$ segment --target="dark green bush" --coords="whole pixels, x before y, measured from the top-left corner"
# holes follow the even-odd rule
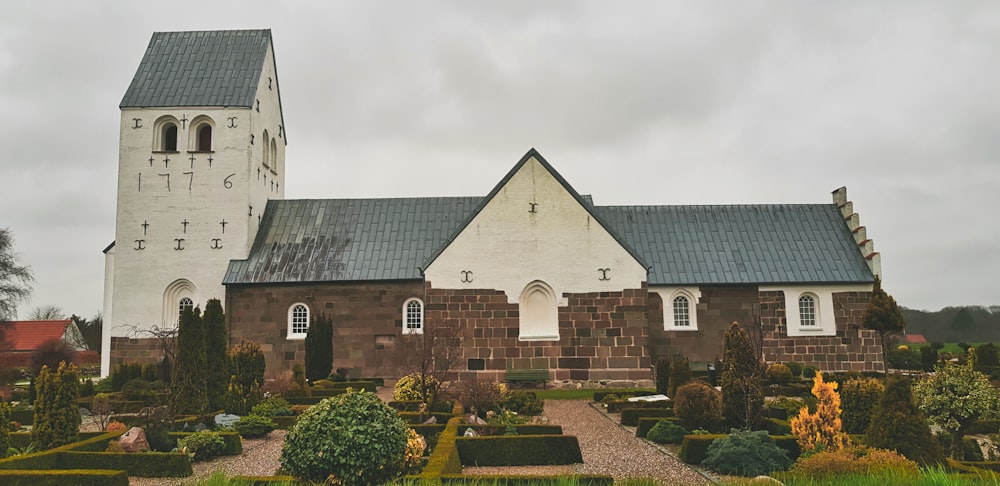
[[[702,464],[719,473],[751,477],[787,469],[790,463],[786,452],[777,446],[765,431],[742,431],[733,429],[728,436],[714,441],[708,447],[706,457]]]
[[[765,371],[765,381],[769,384],[785,385],[789,383],[793,376],[791,369],[787,365],[779,363],[773,363],[775,364],[768,365]]]
[[[150,383],[142,379],[131,379],[122,387],[121,392],[122,399],[128,401],[140,401],[147,405],[153,405],[156,401],[156,396]]]
[[[252,408],[252,414],[270,417],[279,416],[289,416],[293,415],[289,402],[281,396],[274,395],[263,399]]]
[[[50,471],[36,470],[0,470],[0,483],[9,486],[63,486],[67,485],[82,486],[127,486],[129,482],[127,472],[120,470],[54,470]]]
[[[672,398],[679,387],[691,381],[692,377],[692,373],[688,358],[684,356],[675,356],[670,362],[670,369],[669,382],[666,395]]]
[[[227,349],[227,358],[229,373],[236,377],[236,381],[243,396],[241,401],[251,409],[264,398],[261,389],[264,383],[264,375],[266,364],[265,357],[258,344],[251,342],[242,341],[238,344]]]
[[[798,378],[802,376],[803,370],[803,365],[797,362],[792,361],[783,363],[788,367],[792,374],[793,378]]]
[[[497,404],[498,407],[511,411],[524,416],[537,416],[542,414],[544,410],[544,400],[538,397],[534,392],[526,391],[513,391],[506,394]]]
[[[305,369],[306,377],[310,382],[326,378],[332,370],[333,354],[333,346],[332,342],[333,334],[332,320],[324,314],[312,315],[305,341]]]
[[[449,474],[440,476],[441,484],[448,485],[479,485],[502,486],[555,486],[567,484],[572,484],[576,486],[614,486],[614,477],[609,475],[583,474],[577,474],[566,476],[511,475],[507,474],[501,476],[487,475],[461,475]]]
[[[786,420],[782,420],[771,418],[764,418],[761,423],[762,428],[770,435],[775,436],[782,436],[791,434],[790,422]]]
[[[802,377],[810,380],[814,378],[818,369],[813,366],[808,365],[803,367],[802,373]]]
[[[680,418],[684,426],[690,429],[714,429],[722,420],[722,407],[721,394],[715,389],[702,381],[693,381],[678,388],[674,401],[674,415]]]
[[[639,418],[648,417],[670,417],[674,415],[674,413],[671,409],[649,408],[626,408],[621,411],[620,422],[622,425],[631,426],[637,426]]]
[[[626,400],[609,400],[603,403],[609,413],[621,413],[622,410],[628,408],[647,408],[651,409],[655,408],[664,409],[672,409],[674,401],[670,400],[648,401],[630,401]]]
[[[59,453],[58,468],[77,469],[109,469],[126,471],[129,476],[146,477],[185,477],[192,475],[191,458],[185,454],[177,453],[143,453],[139,454],[95,452],[72,452]]]
[[[646,435],[647,439],[660,444],[680,444],[685,436],[689,432],[683,426],[669,421],[661,421],[654,426]]]
[[[193,453],[195,461],[207,460],[215,457],[221,454],[225,448],[225,442],[217,432],[205,431],[200,431],[178,439],[177,447],[181,452]]]
[[[761,363],[755,354],[746,330],[735,320],[726,331],[724,337],[723,363],[721,384],[722,392],[722,411],[726,422],[732,426],[750,428],[756,425],[760,417],[764,402],[763,388],[761,378],[763,372]]]
[[[1000,348],[996,345],[992,343],[986,343],[976,347],[976,366],[1000,366]]]
[[[236,431],[221,431],[215,432],[223,441],[223,449],[217,455],[226,456],[230,456],[242,454],[242,442],[241,437]],[[180,440],[202,432],[170,432],[169,438],[176,446]]]
[[[644,417],[639,419],[636,429],[636,437],[645,438],[649,431],[657,424],[662,421],[667,421],[680,424],[680,419],[676,417],[659,418],[657,417]]]
[[[0,458],[6,457],[11,444],[9,433],[9,427],[10,423],[9,414],[9,405],[0,397]]]
[[[840,388],[843,430],[849,434],[859,434],[865,432],[878,405],[885,388],[879,380],[872,378],[859,378],[847,380]]]
[[[870,447],[894,450],[909,459],[923,465],[941,464],[945,461],[944,449],[940,448],[938,441],[934,440],[927,422],[913,400],[910,379],[898,376],[891,376],[888,381],[875,413],[867,427],[864,443]]]
[[[654,371],[654,384],[656,389],[656,393],[668,395],[671,363],[669,358],[660,358],[655,362]]]
[[[919,352],[903,347],[901,350],[900,348],[890,349],[887,353],[886,360],[891,368],[903,370],[921,370],[923,366]]]
[[[332,477],[348,486],[388,482],[403,473],[403,460],[408,438],[407,427],[396,411],[386,405],[375,394],[354,391],[323,400],[303,413],[287,435],[280,459],[281,467],[296,477],[313,481],[324,481]]]
[[[965,431],[966,434],[994,434],[1000,432],[1000,420],[981,420],[972,423]]]
[[[726,434],[714,434],[692,435],[690,434],[685,436],[682,442],[677,456],[684,462],[688,464],[701,464],[707,456],[707,449],[714,440],[726,437]]]
[[[252,414],[241,417],[239,421],[234,424],[233,427],[243,438],[255,438],[264,436],[274,430],[277,426],[271,419],[265,416]]]
[[[455,439],[462,465],[496,466],[518,466],[572,464],[584,462],[576,436],[554,435],[538,435],[534,436],[507,436],[461,437]]]
[[[56,370],[49,370],[47,365],[43,366],[36,380],[36,399],[34,403],[34,425],[32,429],[32,438],[42,451],[77,441],[79,436],[79,428],[82,421],[79,411],[79,383],[77,367],[62,361]]]
[[[929,372],[934,370],[934,366],[937,364],[939,356],[938,350],[930,346],[924,346],[920,348],[920,357],[923,370]]]

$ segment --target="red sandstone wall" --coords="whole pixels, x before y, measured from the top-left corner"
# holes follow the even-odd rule
[[[695,307],[698,331],[665,331],[663,321],[663,302],[659,295],[654,293],[649,294],[648,305],[651,351],[653,361],[673,355],[685,355],[694,367],[704,369],[704,365],[723,358],[723,335],[733,321],[750,322],[753,318],[753,308],[757,298],[757,286],[727,286],[725,287],[701,287],[701,297]]]
[[[796,361],[826,371],[885,371],[880,338],[877,332],[861,328],[861,324],[867,304],[871,297],[871,292],[851,292],[835,293],[833,297],[836,323],[836,336],[799,337],[791,338],[785,335],[785,304],[782,292],[760,292],[761,318],[764,329],[764,355],[768,362]]]
[[[426,318],[428,325],[439,325],[455,328],[465,338],[462,345],[466,360],[458,379],[502,378],[505,369],[550,369],[552,379],[591,380],[648,380],[651,376],[649,368],[646,289],[628,289],[621,292],[606,292],[564,295],[568,304],[558,308],[560,336],[558,341],[518,341],[519,313],[518,304],[509,304],[504,292],[490,289],[434,289],[427,283]],[[484,371],[469,371],[469,359],[482,360]]]
[[[229,327],[231,344],[246,340],[259,343],[265,355],[268,377],[289,370],[296,362],[304,363],[305,353],[304,340],[286,340],[288,323],[287,318],[288,309],[295,303],[302,302],[308,305],[312,314],[324,313],[332,318],[334,331],[334,369],[347,368],[351,376],[397,376],[400,366],[398,339],[402,329],[402,306],[404,301],[413,297],[424,299],[424,284],[418,281],[335,284],[242,286],[229,286],[227,294],[227,323]],[[392,336],[387,344],[376,346],[377,336]]]

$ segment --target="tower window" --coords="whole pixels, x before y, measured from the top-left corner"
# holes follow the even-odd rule
[[[198,128],[197,137],[197,151],[207,152],[212,150],[212,126],[208,124],[204,124]]]
[[[168,123],[163,126],[162,145],[161,150],[169,152],[177,152],[177,138],[178,134],[176,125],[172,123]]]
[[[262,139],[264,142],[262,148],[262,162],[265,167],[270,167],[270,153],[267,142],[269,138],[268,131],[265,129],[263,132]]]
[[[179,305],[179,317],[183,314],[185,310],[193,310],[193,300],[187,297],[185,297],[180,300]]]
[[[681,295],[674,298],[673,303],[674,326],[679,327],[690,327],[690,309],[688,297]]]

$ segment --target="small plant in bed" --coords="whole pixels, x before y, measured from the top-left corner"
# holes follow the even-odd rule
[[[232,426],[243,438],[257,438],[262,437],[274,430],[277,426],[269,417],[252,414],[243,417]]]
[[[670,421],[663,420],[658,423],[648,432],[646,438],[659,444],[680,444],[688,431],[682,426]]]

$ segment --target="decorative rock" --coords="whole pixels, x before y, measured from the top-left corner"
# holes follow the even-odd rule
[[[232,414],[217,414],[214,419],[217,426],[226,427],[232,426],[232,425],[240,420],[239,416]]]
[[[466,437],[475,437],[478,435],[475,430],[471,428],[467,428],[464,433],[463,435]]]
[[[470,414],[470,415],[466,417],[466,422],[470,424],[481,425],[483,425],[487,423],[486,421],[475,414]]]
[[[124,434],[119,438],[119,444],[124,451],[128,453],[133,453],[151,450],[143,429],[139,427],[132,427]]]
[[[665,401],[670,399],[667,396],[662,394],[655,394],[651,395],[631,397],[627,399],[630,402],[646,402]]]
[[[435,416],[431,416],[431,417],[424,421],[423,424],[433,424],[437,423],[437,420]]]

